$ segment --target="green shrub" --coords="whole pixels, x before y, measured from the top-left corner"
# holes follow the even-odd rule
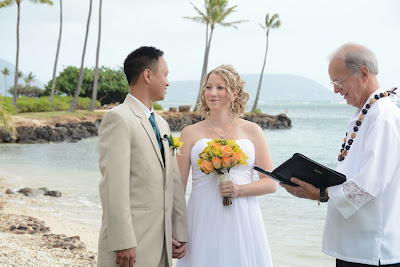
[[[261,113],[261,109],[257,108],[258,109],[255,109],[254,113],[258,113],[257,114]]]
[[[15,114],[14,107],[12,104],[12,98],[10,97],[4,97],[1,99],[0,97],[0,103],[3,104],[3,105],[9,113],[13,115]]]
[[[73,97],[71,96],[64,97],[60,96],[54,96],[53,101],[53,106],[51,107],[48,96],[44,96],[39,98],[21,97],[17,99],[18,113],[35,112],[61,111],[66,111],[68,110],[73,99]],[[86,110],[90,107],[91,99],[86,97],[84,98],[78,97],[76,110]],[[12,97],[3,97],[2,103],[7,109],[9,113],[15,115],[14,108],[12,104]],[[96,108],[100,107],[101,103],[98,101],[96,101]]]
[[[163,110],[162,106],[158,103],[156,102],[154,102],[153,105],[153,109],[156,110]]]

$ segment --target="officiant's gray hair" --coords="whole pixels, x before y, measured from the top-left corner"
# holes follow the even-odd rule
[[[208,80],[211,74],[217,74],[225,81],[226,85],[227,92],[231,101],[229,103],[228,107],[234,115],[240,116],[244,113],[249,97],[248,93],[244,91],[244,86],[245,82],[241,78],[237,71],[233,67],[232,65],[221,65],[208,73],[204,79],[202,84],[200,96],[201,100],[197,107],[200,113],[201,117],[205,118],[209,116],[210,110],[206,103],[205,95],[204,95]],[[232,97],[235,92],[237,97],[233,99]]]
[[[378,62],[376,57],[374,53],[369,49],[361,45],[353,43],[347,43],[338,48],[329,58],[331,60],[336,58],[340,58],[344,60],[346,68],[350,70],[355,73],[363,66],[367,67],[370,73],[374,75],[378,75]]]

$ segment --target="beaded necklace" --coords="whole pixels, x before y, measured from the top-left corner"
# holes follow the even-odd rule
[[[362,115],[361,113],[356,122],[356,127],[355,125],[353,129],[355,131],[351,134],[351,138],[347,140],[348,134],[346,131],[346,135],[344,139],[344,143],[342,144],[342,148],[338,156],[338,161],[343,161],[347,155],[354,140],[356,136],[356,132],[358,131],[361,126],[363,120],[371,106],[378,100],[382,98],[386,97],[392,94],[396,95],[396,92],[394,92],[397,88],[398,87],[394,87],[392,90],[377,94],[367,102],[362,110]]]

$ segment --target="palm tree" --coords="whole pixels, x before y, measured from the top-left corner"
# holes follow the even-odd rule
[[[57,48],[55,61],[53,70],[53,74],[51,88],[49,99],[50,105],[54,104],[53,103],[53,98],[55,86],[56,76],[57,65],[60,48],[61,39],[62,33],[62,0],[60,0],[60,25],[58,43]]]
[[[5,80],[5,95],[6,97],[7,89],[7,76],[11,74],[11,72],[8,68],[4,68],[1,72],[4,76]]]
[[[68,112],[72,112],[75,110],[78,98],[80,93],[81,87],[83,81],[84,67],[84,60],[86,49],[88,36],[89,30],[90,21],[92,8],[92,0],[90,0],[90,4],[88,17],[86,30],[86,34],[85,39],[83,52],[81,61],[81,65],[79,78],[76,90],[75,91],[73,100],[68,111]]]
[[[36,76],[31,72],[27,75],[29,76],[26,76],[24,80],[26,84],[26,86],[31,86],[31,82],[35,81],[36,79],[35,80]]]
[[[17,40],[16,55],[15,74],[19,73],[18,72],[19,54],[19,35],[20,15],[20,5],[22,1],[23,0],[4,0],[0,2],[0,8],[10,6],[16,3],[18,8],[17,9],[18,13],[17,14]],[[19,76],[15,75],[14,84],[14,91],[12,103],[13,103],[16,114],[17,112],[17,95],[18,81],[18,77]],[[52,1],[48,0],[29,0],[34,3],[39,3],[53,5]]]
[[[251,112],[255,112],[256,111],[259,98],[262,81],[264,70],[266,63],[267,54],[268,50],[269,38],[269,33],[270,29],[279,28],[281,25],[278,14],[275,14],[270,17],[269,13],[267,13],[265,21],[265,26],[261,25],[260,23],[260,25],[265,31],[266,29],[266,48],[265,53],[264,60],[259,81],[257,92],[256,96],[255,101],[251,110]]]
[[[3,127],[6,131],[16,132],[16,130],[14,126],[12,121],[11,116],[5,107],[1,102],[2,102],[2,96],[0,92],[0,131]]]
[[[95,109],[97,97],[98,81],[99,73],[98,75],[99,69],[98,70],[99,54],[100,49],[101,31],[101,20],[102,4],[102,0],[100,0],[99,13],[99,20],[98,39],[96,56],[96,60],[95,71],[93,87],[91,103],[89,110],[92,111]]]
[[[206,44],[203,65],[202,72],[200,80],[200,86],[196,103],[196,105],[193,111],[197,110],[197,105],[200,101],[201,90],[201,86],[204,78],[207,72],[208,61],[211,43],[212,38],[214,30],[217,24],[223,27],[233,27],[237,29],[236,24],[246,22],[246,20],[242,20],[230,22],[225,22],[226,18],[231,14],[236,11],[235,9],[237,5],[228,8],[228,0],[205,0],[205,12],[203,12],[192,3],[191,3],[193,7],[198,14],[198,16],[194,17],[183,17],[206,25]]]

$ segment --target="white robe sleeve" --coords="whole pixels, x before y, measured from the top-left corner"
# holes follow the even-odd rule
[[[328,194],[335,207],[342,215],[346,219],[359,210],[364,205],[371,200],[383,193],[386,187],[391,180],[398,164],[397,158],[400,154],[400,140],[398,132],[395,125],[388,120],[382,118],[378,118],[369,129],[369,133],[364,142],[363,147],[364,147],[362,155],[359,155],[359,159],[362,164],[360,171],[356,176],[343,184],[328,188]]]

